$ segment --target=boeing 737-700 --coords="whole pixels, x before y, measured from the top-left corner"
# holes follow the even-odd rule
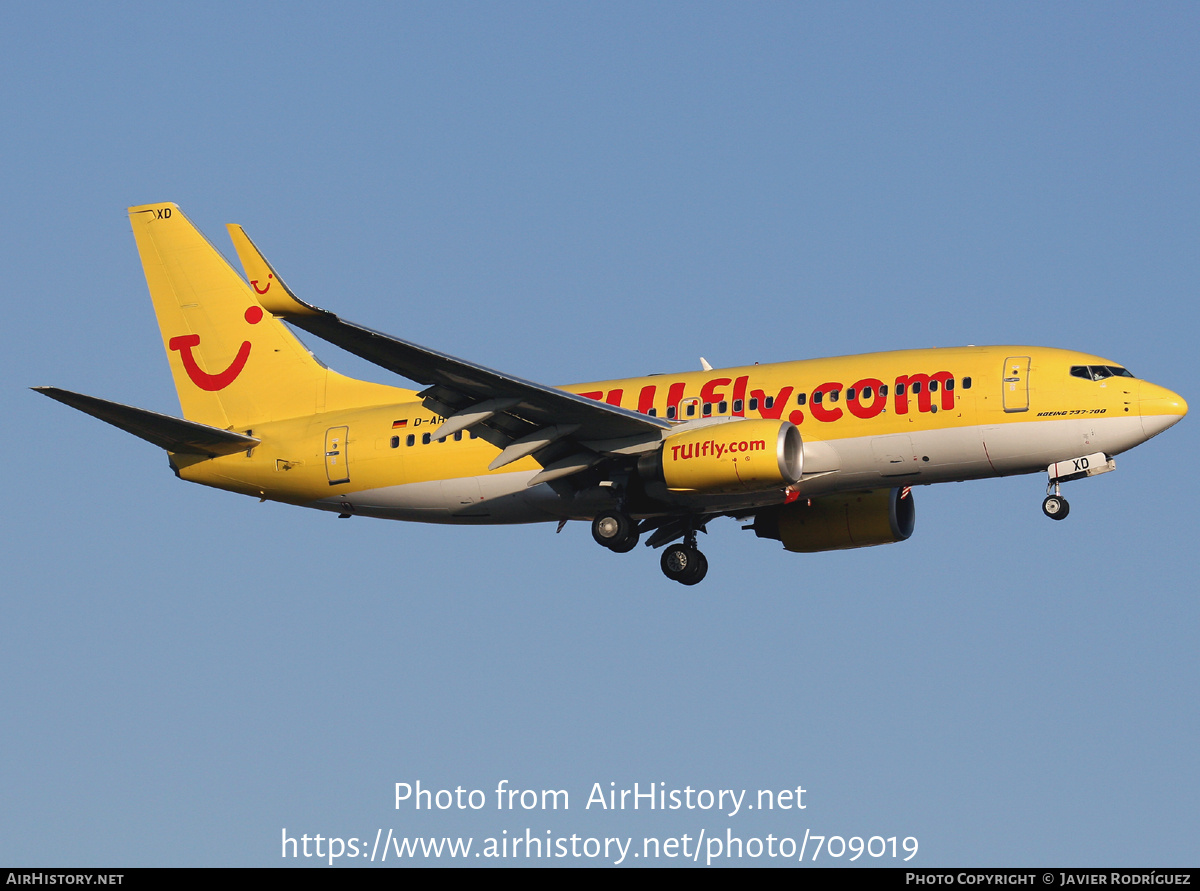
[[[914,531],[913,486],[1017,474],[1046,473],[1045,515],[1060,521],[1069,512],[1060,484],[1115,469],[1114,457],[1181,421],[1188,408],[1183,398],[1105,358],[1058,348],[995,346],[910,350],[716,369],[556,387],[535,383],[362,327],[297,298],[238,225],[228,227],[245,273],[244,280],[172,203],[131,207],[130,219],[180,401],[183,419],[50,387],[37,390],[164,448],[179,478],[256,497],[353,516],[454,524],[589,521],[595,541],[614,552],[630,552],[640,540],[663,551],[660,566],[668,578],[691,586],[708,571],[695,539],[715,517],[735,517],[756,534],[799,553],[905,541]],[[415,390],[347,378],[319,363],[287,325],[320,337],[420,386]]]

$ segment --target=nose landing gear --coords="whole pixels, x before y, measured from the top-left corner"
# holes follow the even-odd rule
[[[1066,518],[1069,512],[1069,504],[1065,498],[1057,494],[1050,494],[1044,500],[1042,504],[1043,513],[1049,518],[1057,520],[1061,520]]]
[[[1061,496],[1061,480],[1051,478],[1047,486],[1047,495],[1042,504],[1043,513],[1048,517],[1055,520],[1061,520],[1066,518],[1069,512],[1069,504],[1065,498]]]
[[[1046,516],[1056,520],[1065,519],[1069,512],[1068,502],[1061,496],[1060,483],[1089,477],[1116,470],[1115,460],[1104,453],[1100,452],[1085,456],[1056,462],[1047,466],[1047,495],[1042,504],[1043,511]]]

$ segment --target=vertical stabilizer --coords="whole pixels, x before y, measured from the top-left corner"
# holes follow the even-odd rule
[[[327,371],[282,323],[263,310],[250,287],[174,204],[164,203],[129,208],[130,218],[184,416],[188,419],[221,428],[240,428],[267,421],[311,414],[324,409]]]

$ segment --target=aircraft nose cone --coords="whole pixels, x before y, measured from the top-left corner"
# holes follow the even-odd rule
[[[1186,415],[1188,407],[1186,401],[1179,395],[1163,387],[1145,382],[1140,384],[1139,405],[1143,430],[1147,438],[1153,437],[1167,429],[1179,421]]]

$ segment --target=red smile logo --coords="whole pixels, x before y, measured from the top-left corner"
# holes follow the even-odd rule
[[[250,355],[252,344],[248,341],[242,342],[234,359],[227,368],[216,374],[209,373],[200,368],[192,349],[200,343],[200,335],[190,334],[171,338],[168,342],[169,349],[180,353],[185,370],[192,381],[197,387],[207,391],[219,391],[231,384],[241,373]],[[251,306],[245,311],[244,318],[251,325],[257,324],[263,317],[263,310],[257,306]]]
[[[268,273],[268,280],[264,288],[259,289],[259,280],[252,280],[250,283],[253,287],[256,293],[260,295],[266,294],[269,290],[271,286],[271,282],[269,280],[273,278],[273,274]]]

